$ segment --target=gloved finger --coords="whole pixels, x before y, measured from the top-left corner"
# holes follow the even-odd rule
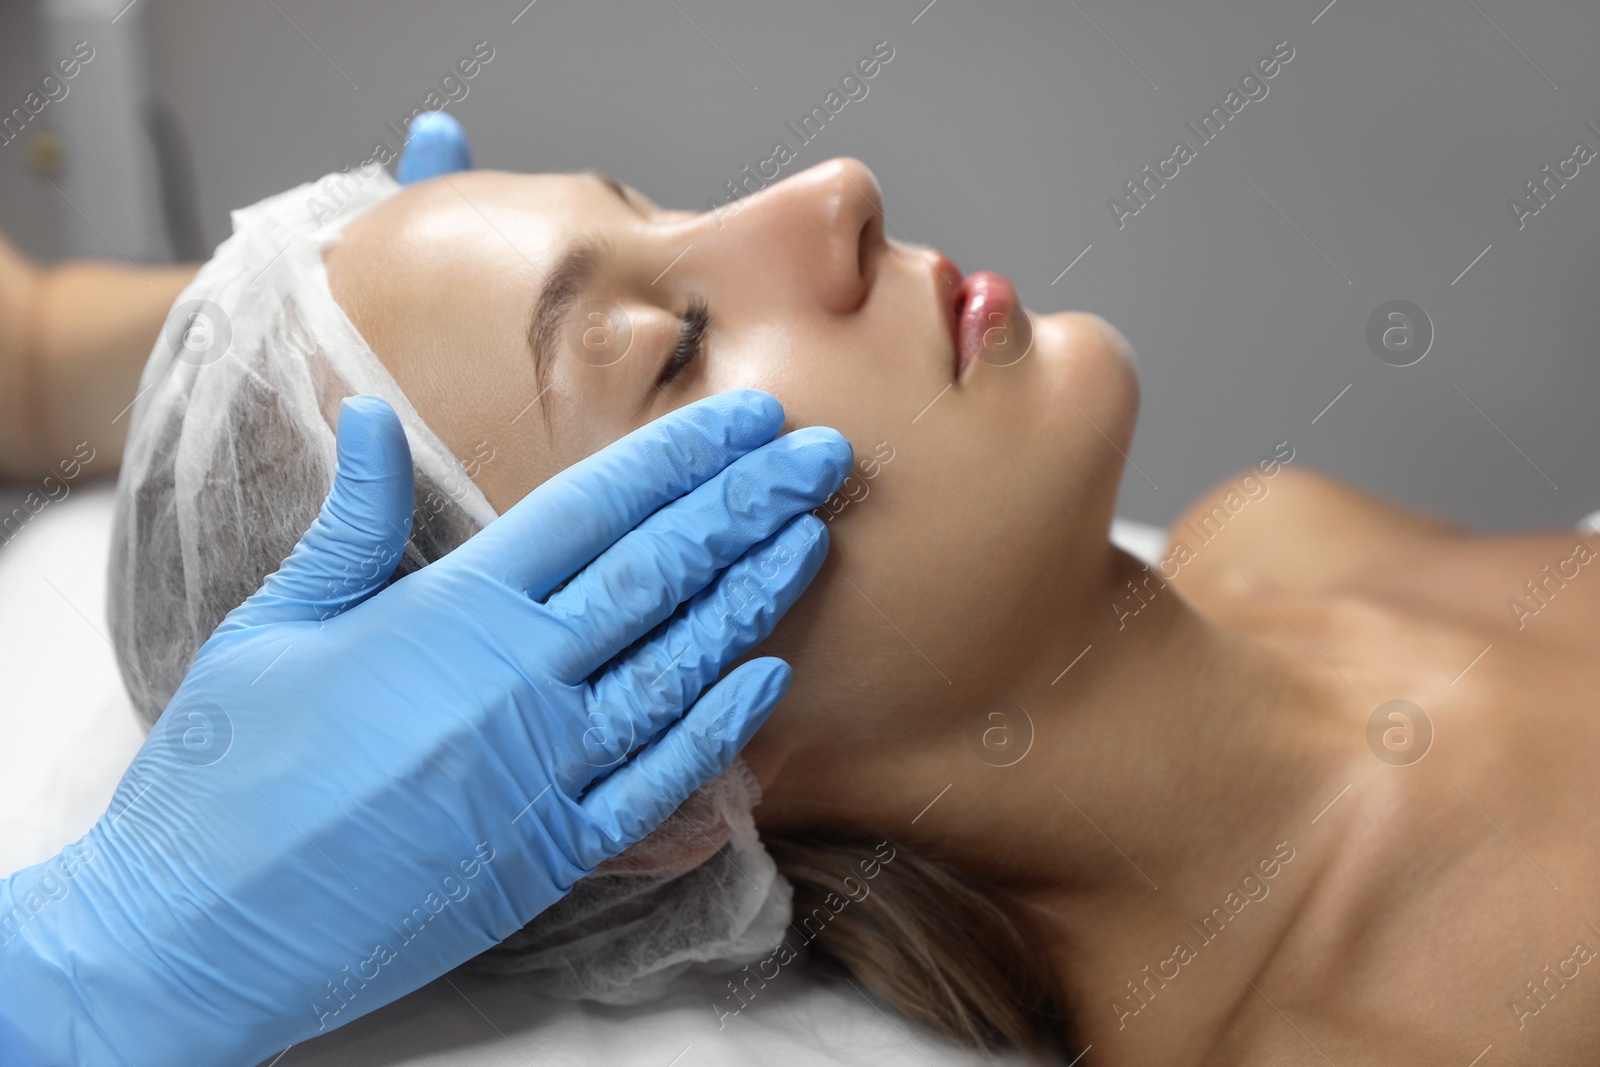
[[[726,570],[711,587],[698,594],[665,628],[600,676],[591,686],[586,703],[591,723],[605,727],[585,735],[582,751],[589,766],[606,766],[620,761],[634,745],[651,737],[683,713],[730,663],[768,637],[778,622],[809,585],[825,559],[829,540],[826,525],[811,514],[801,514]]]
[[[782,426],[783,408],[772,395],[751,389],[712,395],[651,422],[548,479],[436,566],[461,566],[491,576],[539,601],[652,513],[712,477],[738,457],[771,440]]]
[[[792,682],[792,668],[780,658],[762,657],[742,664],[706,694],[676,724],[588,790],[578,803],[596,831],[581,838],[592,853],[579,859],[589,867],[633,845],[671,814],[694,790],[727,767],[780,702]]]
[[[585,678],[669,616],[686,600],[706,587],[714,577],[797,515],[819,506],[842,484],[852,465],[851,445],[837,432],[824,427],[808,427],[791,432],[743,456],[685,496],[665,506],[619,540],[545,602],[557,625],[543,649],[556,677],[572,684]]]
[[[445,112],[431,111],[418,114],[410,123],[409,135],[397,167],[397,179],[401,185],[408,185],[442,175],[471,169],[470,152],[465,132],[459,121]]]
[[[282,621],[316,621],[334,617],[370,597],[387,582],[400,558],[410,534],[414,497],[414,477],[410,452],[400,421],[389,404],[376,396],[352,396],[341,402],[337,433],[337,467],[333,485],[315,521],[277,572],[268,576],[260,590],[229,615],[217,632]]]

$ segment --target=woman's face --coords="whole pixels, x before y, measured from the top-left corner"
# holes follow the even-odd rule
[[[465,463],[493,506],[502,512],[551,475],[656,417],[708,394],[739,388],[763,388],[783,402],[787,429],[818,424],[837,428],[854,446],[857,471],[836,500],[828,564],[759,653],[785,656],[797,670],[788,700],[746,752],[759,777],[783,755],[885,741],[885,724],[908,726],[991,687],[1038,639],[1042,619],[1106,608],[1083,600],[1106,560],[1106,533],[1138,403],[1128,345],[1108,323],[1089,314],[1031,315],[1004,302],[1005,285],[967,284],[939,252],[886,239],[883,198],[872,172],[854,159],[837,159],[806,170],[713,213],[669,210],[595,175],[460,174],[407,189],[354,220],[326,257],[333,294],[424,418]],[[698,358],[679,366],[699,322],[692,309],[706,311]],[[958,310],[987,288],[989,302],[958,324]]]

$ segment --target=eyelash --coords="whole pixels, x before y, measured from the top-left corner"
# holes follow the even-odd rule
[[[677,347],[663,369],[657,385],[663,387],[669,383],[702,354],[704,346],[704,339],[710,325],[709,308],[703,300],[692,300],[683,318]]]

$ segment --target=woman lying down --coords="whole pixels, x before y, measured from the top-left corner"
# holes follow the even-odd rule
[[[1161,564],[1147,568],[1107,540],[1139,397],[1131,351],[1113,327],[1091,314],[1030,315],[997,274],[963,275],[940,253],[887,240],[881,191],[866,166],[838,159],[771,186],[717,216],[669,209],[599,176],[474,172],[399,190],[385,175],[335,177],[339,194],[305,185],[235,215],[235,233],[179,300],[190,332],[152,357],[131,433],[112,568],[114,634],[136,704],[154,721],[204,636],[287,555],[331,483],[334,417],[342,395],[376,392],[402,413],[418,467],[417,514],[402,573],[434,561],[556,472],[663,413],[713,392],[753,386],[776,394],[793,426],[832,425],[854,443],[857,473],[827,509],[834,545],[822,573],[761,649],[795,667],[790,694],[730,772],[702,790],[651,838],[581,881],[568,899],[471,965],[528,976],[556,995],[635,1003],[661,994],[690,967],[726,969],[726,994],[709,1008],[724,1027],[781,992],[802,957],[837,967],[886,1004],[966,1045],[1082,1057],[1082,1065],[1290,1064],[1586,1062],[1600,1033],[1600,901],[1597,686],[1600,591],[1591,544],[1572,532],[1485,539],[1305,472],[1282,445],[1180,518]]]

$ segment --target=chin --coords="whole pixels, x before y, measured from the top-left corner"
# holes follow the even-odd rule
[[[1037,495],[1052,544],[1086,545],[1109,531],[1119,486],[1124,477],[1141,395],[1136,360],[1130,344],[1116,328],[1099,316],[1078,311],[1039,316],[1034,320],[1033,379],[1027,383],[1028,405],[1037,414],[1039,431],[1051,447],[1033,453],[1040,458],[1033,470]],[[1086,554],[1082,561],[1087,567],[1093,554]]]
[[[1124,453],[1130,446],[1140,400],[1140,388],[1136,353],[1121,332],[1106,319],[1087,312],[1062,312],[1034,318],[1034,353],[1039,359],[1039,369],[1055,389],[1045,390],[1047,402],[1058,403],[1063,396],[1079,409],[1066,408],[1071,415],[1086,417],[1094,424],[1089,433],[1103,432]]]

